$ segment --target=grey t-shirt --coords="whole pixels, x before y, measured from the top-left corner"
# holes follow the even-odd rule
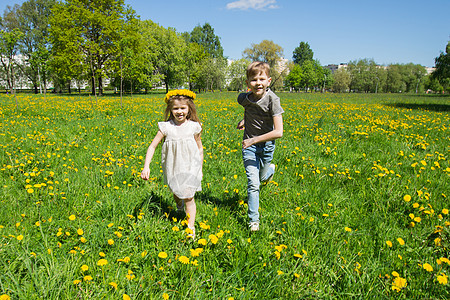
[[[282,114],[284,111],[280,103],[280,98],[269,89],[268,89],[264,97],[255,102],[248,99],[251,92],[238,94],[238,103],[243,106],[245,110],[244,117],[245,126],[244,133],[244,139],[262,135],[273,130],[273,117]]]

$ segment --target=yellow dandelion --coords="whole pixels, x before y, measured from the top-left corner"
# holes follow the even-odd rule
[[[167,293],[163,293],[163,298],[164,300],[168,300],[169,299],[169,295]]]
[[[198,244],[205,246],[207,244],[207,240],[205,239],[199,239],[198,242]]]
[[[274,254],[277,260],[281,258],[280,257],[281,255],[279,251],[275,251]]]
[[[24,237],[23,235],[19,235],[15,238],[19,241],[22,241]]]
[[[433,267],[428,263],[424,263],[426,264],[423,264],[423,267],[426,271],[431,272],[433,271]]]
[[[344,231],[351,232],[352,230],[352,229],[348,227],[343,228],[346,230]]]
[[[399,292],[400,292],[401,289],[406,287],[407,285],[407,280],[403,278],[399,277],[395,277],[393,281],[392,288],[392,290]]]
[[[405,243],[403,239],[401,238],[397,238],[397,240],[400,245],[404,245]]]
[[[177,259],[184,264],[189,264],[189,258],[185,256],[181,256]]]
[[[444,285],[448,284],[448,276],[446,274],[442,273],[441,274],[437,276],[437,279],[439,283]]]
[[[84,272],[88,271],[89,267],[86,265],[82,265],[81,268],[82,271]]]
[[[105,259],[100,259],[97,263],[98,266],[104,266],[109,262]]]
[[[73,283],[75,285],[79,284],[80,282],[81,284],[81,280],[74,280]]]
[[[208,236],[208,237],[212,244],[216,244],[218,241],[218,239],[216,235],[212,234]]]
[[[409,195],[405,195],[403,198],[404,201],[406,202],[410,202],[411,200],[411,196]]]
[[[77,229],[77,234],[81,236],[82,234],[83,236],[84,231],[81,229]]]
[[[449,210],[445,208],[443,209],[442,210],[442,214],[443,214],[447,215],[449,212]]]
[[[128,294],[123,294],[123,300],[131,300],[130,296],[126,295]]]
[[[390,247],[394,246],[393,245],[391,241],[386,241],[386,244]]]
[[[109,285],[113,287],[113,288],[117,290],[118,284],[115,282],[110,282]]]
[[[108,243],[109,245],[113,245],[114,244],[114,240],[112,239],[108,239]]]
[[[72,215],[69,216],[69,220],[74,221],[76,218],[76,216],[72,214]]]
[[[167,253],[165,252],[160,252],[158,255],[158,257],[164,259],[168,257]]]
[[[88,275],[87,275],[83,277],[84,282],[85,281],[89,281],[93,280],[92,276]]]

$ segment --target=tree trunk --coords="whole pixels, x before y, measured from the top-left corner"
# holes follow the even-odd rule
[[[99,76],[98,81],[99,95],[102,96],[103,94],[103,85],[102,76]]]

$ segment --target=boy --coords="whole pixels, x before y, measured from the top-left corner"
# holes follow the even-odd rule
[[[270,181],[274,175],[275,169],[275,165],[271,164],[275,147],[275,139],[281,138],[283,134],[283,127],[282,114],[284,111],[281,106],[279,97],[274,94],[269,88],[271,81],[271,77],[269,76],[270,68],[268,64],[263,62],[252,62],[247,69],[247,78],[246,83],[250,90],[248,93],[241,93],[238,97],[238,103],[244,107],[245,111],[243,120],[238,123],[237,129],[244,130],[242,149],[243,160],[248,182],[247,193],[248,191],[248,209],[249,225],[250,231],[259,231],[259,201],[260,183]]]

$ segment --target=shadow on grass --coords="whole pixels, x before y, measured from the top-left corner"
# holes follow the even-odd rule
[[[150,213],[156,215],[164,216],[167,214],[169,218],[174,217],[180,217],[176,216],[175,201],[173,204],[169,204],[167,200],[163,196],[159,195],[152,191],[140,200],[140,201],[135,207],[133,211],[133,215],[136,219],[140,212]]]
[[[240,199],[238,194],[234,193],[224,193],[220,196],[214,195],[209,191],[204,191],[197,193],[195,197],[196,201],[202,202],[202,203],[216,207],[223,208],[226,210],[230,211],[230,216],[234,218],[239,224],[246,224],[246,208],[244,209],[239,203]]]
[[[444,104],[429,103],[429,104],[402,103],[389,103],[391,104],[386,104],[384,105],[396,108],[402,108],[418,110],[424,110],[442,112],[450,111],[450,105]]]
[[[167,214],[169,218],[175,217],[180,218],[180,213],[176,212],[175,202],[172,198],[168,199],[152,191],[140,200],[133,210],[133,215],[136,219],[141,212],[150,213],[154,215],[166,216]],[[203,191],[195,194],[195,199],[197,203],[201,202],[205,204],[224,208],[228,209],[235,218],[239,221],[243,221],[242,210],[239,206],[239,195],[234,193],[231,194],[225,193],[220,197],[212,195],[210,191]]]

